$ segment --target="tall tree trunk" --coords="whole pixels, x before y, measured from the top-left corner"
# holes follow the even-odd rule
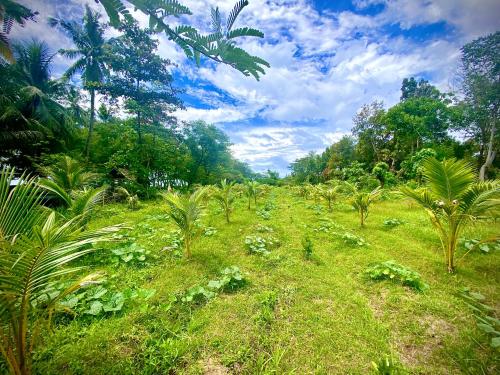
[[[90,107],[90,117],[88,133],[84,152],[86,156],[87,160],[89,158],[90,148],[90,144],[93,132],[93,130],[95,119],[95,89],[90,89],[90,96],[91,100]]]
[[[490,133],[490,139],[488,144],[488,148],[487,152],[486,159],[483,165],[481,166],[479,176],[480,181],[484,181],[486,177],[486,171],[492,164],[494,160],[496,153],[493,149],[493,147],[495,132],[496,128],[495,119],[492,119],[492,125]]]

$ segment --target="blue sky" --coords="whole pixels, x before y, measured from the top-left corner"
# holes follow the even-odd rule
[[[256,27],[265,32],[265,38],[261,40],[251,38],[241,43],[244,48],[270,62],[271,67],[259,83],[224,65],[215,65],[205,61],[200,68],[187,61],[181,50],[160,35],[160,54],[178,64],[175,73],[177,86],[187,91],[183,96],[187,109],[176,114],[185,121],[200,119],[216,124],[230,136],[234,156],[249,163],[257,172],[272,169],[286,174],[289,163],[311,151],[319,152],[351,130],[353,114],[365,103],[382,99],[387,107],[397,102],[402,79],[411,76],[426,78],[443,90],[457,90],[456,77],[461,45],[478,37],[500,29],[500,0],[250,0],[250,4],[239,17],[238,25]],[[23,29],[14,31],[14,37],[45,39],[56,48],[71,46],[66,37],[48,26],[45,21],[48,16],[81,17],[83,2],[103,11],[93,0],[18,0],[40,12],[39,21]],[[219,6],[223,14],[228,14],[236,0],[182,0],[194,12],[189,20],[202,30],[208,30],[210,6]],[[57,56],[55,73],[62,71],[70,62]],[[143,25],[147,25],[145,17],[135,14]],[[110,37],[116,31],[108,30]]]

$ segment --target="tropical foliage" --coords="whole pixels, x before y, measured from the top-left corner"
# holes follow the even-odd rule
[[[500,187],[498,182],[477,182],[477,178],[473,168],[468,162],[456,160],[446,160],[442,162],[432,158],[425,161],[423,165],[423,175],[427,185],[420,189],[415,190],[404,186],[401,190],[404,194],[412,198],[425,209],[440,238],[448,272],[453,272],[455,268],[454,258],[460,236],[466,226],[479,220],[494,216],[498,216],[500,208]]]

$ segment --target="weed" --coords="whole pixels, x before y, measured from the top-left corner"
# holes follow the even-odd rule
[[[404,221],[402,221],[396,218],[391,218],[384,220],[383,225],[384,223],[384,226],[389,228],[393,228],[400,225],[404,224]]]

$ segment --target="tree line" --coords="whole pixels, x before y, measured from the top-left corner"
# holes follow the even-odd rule
[[[173,75],[173,62],[159,55],[157,33],[164,32],[199,64],[201,56],[229,65],[247,75],[252,75],[258,79],[267,63],[236,47],[234,40],[239,37],[263,37],[262,32],[249,28],[235,28],[236,19],[249,1],[238,1],[225,23],[217,7],[212,10],[212,33],[204,37],[191,26],[173,28],[167,25],[164,18],[151,21],[148,28],[142,28],[127,10],[119,7],[113,2],[100,1],[109,17],[109,23],[104,23],[102,14],[87,5],[82,19],[48,19],[49,24],[56,30],[65,34],[72,41],[73,47],[58,50],[41,40],[26,40],[13,43],[8,39],[9,28],[3,27],[0,65],[0,159],[2,164],[37,173],[43,173],[44,167],[58,162],[67,154],[101,176],[99,184],[117,181],[141,195],[149,195],[153,190],[171,185],[184,186],[213,183],[225,178],[237,181],[260,176],[253,173],[248,165],[237,160],[231,154],[229,137],[218,128],[203,121],[180,122],[172,114],[184,107],[180,97],[183,87],[175,82]],[[0,8],[5,25],[23,24],[34,21],[39,22],[38,13],[10,0],[6,0],[8,5]],[[153,18],[152,9],[162,10],[167,15],[191,14],[189,10],[176,2],[153,2],[137,9]],[[58,54],[70,60],[72,65],[59,77],[53,76],[54,60]],[[118,36],[106,39],[106,30],[113,26],[118,32]]]
[[[477,166],[481,180],[498,177],[500,163],[495,156],[500,140],[498,130],[500,87],[500,31],[487,36],[479,38],[463,46],[461,50],[460,90],[454,93],[442,93],[425,79],[407,78],[402,81],[400,102],[387,109],[380,100],[363,105],[353,118],[352,134],[344,136],[320,154],[311,153],[297,160],[290,165],[292,181],[318,183],[334,178],[348,180],[368,186],[422,178],[421,164],[428,157],[465,159]]]

